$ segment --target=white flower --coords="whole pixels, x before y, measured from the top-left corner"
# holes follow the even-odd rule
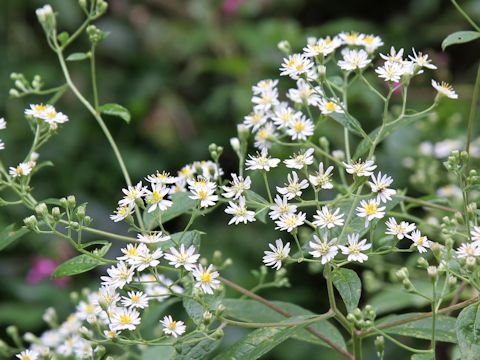
[[[270,169],[278,166],[280,159],[275,158],[271,158],[268,154],[267,148],[262,150],[260,155],[257,151],[257,156],[248,155],[250,159],[246,159],[246,170],[261,170],[270,171]]]
[[[437,69],[437,67],[433,64],[432,64],[430,59],[428,59],[428,54],[422,54],[422,52],[418,52],[418,54],[414,51],[416,50],[412,48],[412,49],[414,56],[409,55],[409,57],[417,66],[422,68],[423,67],[431,69]]]
[[[152,184],[156,184],[160,185],[165,184],[174,184],[176,181],[175,177],[170,175],[170,173],[163,171],[161,174],[158,170],[155,174],[149,175],[145,178],[146,180]]]
[[[360,177],[363,176],[367,177],[372,175],[377,166],[376,166],[372,160],[368,160],[364,162],[361,162],[361,158],[358,162],[352,162],[351,164],[343,163],[345,165],[347,173],[352,174],[353,174]]]
[[[459,258],[476,257],[480,256],[480,249],[478,245],[474,243],[463,243],[456,251],[457,257]]]
[[[47,4],[42,7],[37,9],[36,10],[36,15],[39,17],[43,17],[48,16],[52,14],[53,14],[53,8],[48,4]]]
[[[6,129],[7,125],[7,123],[3,117],[1,118],[0,119],[0,130],[2,130]]]
[[[0,150],[4,150],[5,148],[5,144],[0,138]]]
[[[117,337],[118,337],[119,333],[117,331],[111,330],[103,330],[103,333],[105,337],[109,339],[113,339]]]
[[[128,267],[125,262],[121,261],[115,266],[113,266],[106,270],[109,276],[101,276],[102,285],[111,287],[115,289],[118,288],[123,288],[124,286],[132,281],[134,272],[134,267]]]
[[[286,96],[296,103],[306,105],[317,106],[321,100],[321,96],[323,93],[319,86],[311,86],[308,82],[303,79],[297,79],[297,89],[293,88],[289,89]]]
[[[329,38],[325,39],[321,38],[303,48],[304,55],[308,57],[316,57],[320,55],[326,56],[333,52],[338,46],[336,41],[334,42]]]
[[[472,242],[476,242],[480,247],[480,226],[474,226],[470,233]]]
[[[384,45],[384,44],[382,40],[379,36],[373,35],[365,35],[361,41],[361,43],[365,48],[368,53],[372,53],[373,52],[378,48]]]
[[[421,235],[420,231],[419,230],[415,230],[410,234],[405,236],[408,238],[412,240],[414,246],[418,249],[419,253],[423,253],[428,251],[426,250],[431,247],[431,243],[426,236]]]
[[[385,81],[396,82],[400,82],[400,78],[404,73],[404,68],[403,64],[396,62],[388,62],[387,60],[383,66],[379,67],[375,70],[379,77],[385,79]]]
[[[243,124],[248,128],[252,128],[253,132],[257,131],[268,119],[268,118],[265,113],[265,112],[259,109],[254,109],[254,111],[248,115],[244,117],[244,121]]]
[[[164,258],[169,261],[169,264],[175,266],[175,268],[182,266],[188,271],[192,271],[197,261],[200,256],[199,254],[195,254],[195,248],[192,244],[188,249],[185,249],[185,245],[181,243],[179,251],[174,248],[170,248],[170,254],[165,254]]]
[[[372,245],[370,243],[366,243],[367,239],[362,239],[359,243],[359,234],[357,233],[347,235],[348,241],[348,246],[338,245],[344,255],[348,255],[347,260],[350,261],[356,261],[362,263],[368,259],[368,256],[362,253],[364,251],[370,249]]]
[[[281,231],[285,231],[290,232],[294,229],[304,224],[306,216],[306,214],[301,212],[297,213],[299,214],[287,214],[280,216],[280,218],[276,221],[277,227],[274,229],[280,229]]]
[[[313,235],[314,241],[309,241],[309,247],[313,250],[309,252],[312,256],[316,258],[321,257],[321,263],[324,264],[331,261],[338,253],[338,248],[335,244],[337,240],[337,238],[332,239],[329,243],[327,240],[320,240],[317,235]]]
[[[30,104],[30,108],[25,110],[24,113],[25,115],[34,117],[38,118],[42,118],[48,109],[49,105],[37,104]]]
[[[371,188],[372,192],[377,193],[377,202],[385,202],[392,200],[392,195],[396,194],[396,190],[391,189],[387,188],[392,184],[393,180],[391,177],[386,174],[382,175],[381,171],[376,176],[372,174],[371,176],[372,180],[369,184]]]
[[[365,227],[367,227],[370,221],[376,218],[381,220],[385,214],[385,207],[379,207],[379,202],[375,199],[370,199],[369,201],[363,200],[360,202],[360,206],[356,207],[357,216],[365,218]]]
[[[274,112],[272,116],[272,119],[275,125],[280,129],[288,127],[294,120],[302,115],[302,113],[297,111],[290,107],[286,103],[282,103],[281,105],[276,107]]]
[[[362,49],[358,50],[352,49],[344,49],[342,52],[343,60],[339,60],[337,63],[339,67],[343,70],[348,71],[352,71],[358,69],[362,69],[366,67],[372,61],[368,57],[368,53]]]
[[[140,315],[136,309],[130,308],[118,308],[114,310],[110,316],[111,323],[109,324],[109,328],[114,331],[127,330],[135,330],[137,326],[141,323]]]
[[[176,337],[180,336],[185,333],[186,327],[182,321],[174,321],[170,315],[163,317],[165,318],[159,322],[163,325],[163,332],[169,335]]]
[[[118,222],[123,220],[133,213],[134,209],[134,207],[130,205],[125,205],[127,206],[121,206],[117,207],[114,214],[110,215],[110,219],[114,221],[114,222]]]
[[[248,175],[245,179],[241,176],[237,176],[236,174],[232,173],[231,175],[233,180],[231,182],[231,186],[223,186],[224,191],[226,191],[222,194],[225,198],[232,199],[230,198],[237,199],[242,195],[245,190],[249,190],[251,186],[251,180],[249,176]]]
[[[156,249],[152,254],[146,244],[143,243],[138,246],[137,254],[132,258],[130,264],[136,267],[137,271],[142,271],[149,267],[155,267],[159,264],[159,260],[163,255],[162,250]]]
[[[400,240],[416,229],[416,225],[414,223],[410,223],[403,221],[398,224],[395,218],[391,217],[390,217],[388,221],[386,222],[387,228],[386,234],[393,235],[397,237]]]
[[[308,181],[305,179],[299,182],[299,177],[295,171],[291,172],[293,173],[288,174],[287,178],[288,182],[284,187],[275,187],[280,194],[285,196],[289,200],[290,200],[296,197],[300,197],[304,189],[308,188]]]
[[[319,167],[319,171],[317,172],[313,175],[309,175],[309,180],[315,187],[319,187],[323,189],[329,189],[333,188],[333,184],[332,184],[330,179],[332,175],[332,172],[334,168],[333,166],[329,166],[325,172],[324,170],[324,166],[323,162],[320,162]]]
[[[68,121],[68,117],[62,113],[61,112],[57,112],[54,107],[50,106],[47,106],[47,108],[40,117],[42,119],[51,126],[55,127],[58,124],[64,123]]]
[[[293,214],[297,211],[297,207],[294,205],[288,204],[288,200],[285,196],[283,197],[278,196],[280,195],[276,195],[275,200],[274,198],[275,205],[271,206],[270,209],[269,215],[272,220],[275,220],[285,215]]]
[[[305,167],[305,166],[312,165],[314,160],[313,158],[314,150],[313,148],[309,148],[303,152],[299,152],[290,157],[290,158],[283,161],[287,168],[291,168],[300,170],[301,169]]]
[[[17,358],[21,360],[36,360],[39,358],[39,354],[37,352],[30,350],[26,350],[16,355]]]
[[[217,271],[213,271],[212,265],[209,265],[208,268],[204,268],[200,263],[198,266],[193,269],[192,273],[196,281],[195,287],[200,287],[204,293],[213,294],[214,290],[219,286],[220,282],[217,278],[219,277],[219,273]]]
[[[128,186],[127,189],[122,189],[122,191],[125,195],[124,198],[119,201],[119,205],[124,206],[134,205],[136,200],[142,198],[146,193],[146,189],[142,186],[142,182],[138,182],[135,186]]]
[[[317,215],[312,216],[316,219],[312,223],[317,226],[324,228],[330,229],[336,226],[342,226],[344,223],[344,214],[340,214],[340,209],[338,208],[332,213],[327,206],[323,206],[321,210],[317,210]]]
[[[154,232],[147,234],[137,234],[137,237],[138,241],[143,243],[150,244],[167,241],[170,240],[171,236],[163,234],[161,231],[157,231],[159,232]]]
[[[319,106],[321,113],[325,115],[330,114],[335,112],[338,113],[344,113],[344,111],[340,105],[333,101],[325,98],[322,98],[320,101]]]
[[[150,213],[158,209],[161,211],[165,211],[168,208],[172,206],[173,202],[165,198],[169,193],[169,189],[162,184],[156,183],[152,183],[151,186],[152,190],[145,189],[145,198],[146,202],[149,207],[147,212]]]
[[[235,205],[235,203],[230,201],[228,206],[225,211],[225,213],[233,215],[232,219],[228,223],[229,225],[233,223],[236,225],[241,222],[247,225],[247,222],[251,222],[255,221],[255,211],[251,211],[247,210],[245,202],[245,197],[241,196],[239,199],[239,203]]]
[[[451,85],[447,83],[442,81],[441,84],[432,79],[431,82],[432,86],[436,89],[438,93],[452,99],[458,99],[458,94],[456,93]]]
[[[394,62],[398,63],[402,63],[404,62],[403,57],[404,50],[403,48],[401,49],[397,52],[393,46],[392,46],[390,50],[390,54],[384,55],[385,54],[380,54],[380,55],[385,61],[393,63]]]
[[[311,77],[311,72],[314,65],[312,61],[302,54],[294,54],[284,59],[284,60],[280,68],[281,72],[280,75],[285,76],[289,76],[296,81],[302,74],[307,74],[307,77]]]
[[[147,307],[148,307],[148,300],[149,302],[148,296],[141,291],[129,291],[127,296],[123,296],[121,302],[124,307],[139,308],[143,309]]]
[[[272,251],[264,251],[265,256],[263,258],[263,263],[267,266],[271,267],[278,270],[282,267],[282,261],[288,257],[290,250],[290,243],[288,242],[284,245],[281,239],[277,239],[274,245],[270,243],[269,246]]]
[[[343,44],[348,45],[354,46],[355,45],[363,45],[363,40],[364,42],[365,35],[357,32],[351,31],[353,32],[343,32],[338,35]]]
[[[9,170],[9,175],[14,178],[17,177],[27,176],[31,173],[32,169],[30,165],[27,163],[21,163],[14,167],[10,167]]]
[[[295,118],[287,127],[287,135],[291,136],[292,140],[307,140],[307,137],[313,135],[315,127],[311,120],[302,115],[302,116]]]
[[[113,309],[117,307],[117,302],[120,301],[120,296],[116,291],[115,293],[115,288],[107,286],[102,286],[96,294],[96,295],[92,301],[93,304],[101,308]]]
[[[257,104],[254,106],[254,110],[267,111],[271,108],[279,104],[278,97],[278,93],[277,89],[271,89],[273,90],[263,92],[256,96],[252,97],[252,103]]]
[[[218,202],[218,195],[215,194],[215,188],[207,187],[203,187],[203,188],[196,189],[198,188],[191,188],[192,196],[189,196],[190,199],[199,200],[200,200],[200,207],[207,207],[214,206],[216,202],[217,200]]]
[[[180,169],[177,173],[179,179],[187,179],[191,177],[195,174],[196,171],[194,166],[190,164],[188,165],[186,165]]]
[[[271,147],[272,143],[272,139],[274,139],[278,137],[275,126],[270,122],[267,122],[263,127],[259,129],[257,133],[255,135],[255,141],[254,146],[257,148],[262,149],[266,148],[267,149]]]
[[[267,79],[259,81],[256,85],[255,84],[252,88],[253,93],[256,94],[260,94],[266,92],[272,91],[277,85],[279,80],[275,79],[276,80],[268,79]]]

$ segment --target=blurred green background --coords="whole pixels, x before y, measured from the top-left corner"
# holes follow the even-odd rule
[[[439,70],[415,81],[409,107],[423,109],[433,101],[434,93],[430,85],[430,77],[453,82],[462,100],[441,105],[438,115],[393,137],[381,149],[378,156],[383,168],[394,176],[398,188],[409,186],[410,170],[403,168],[399,156],[415,156],[418,143],[427,139],[438,141],[447,137],[456,138],[464,132],[475,68],[480,56],[478,43],[453,47],[442,53],[440,45],[444,37],[454,31],[469,28],[447,0],[382,1],[264,0],[146,0],[140,1],[110,0],[108,14],[95,24],[111,34],[98,48],[98,82],[101,103],[117,102],[131,110],[133,121],[129,126],[114,117],[106,120],[120,147],[134,182],[159,169],[174,172],[184,164],[208,158],[208,144],[215,142],[226,147],[222,163],[226,175],[235,170],[237,161],[228,145],[228,139],[235,134],[236,125],[250,111],[251,86],[262,78],[277,77],[282,55],[275,46],[281,39],[289,40],[296,51],[302,48],[307,36],[323,36],[353,30],[381,35],[386,45],[380,51],[387,52],[390,45],[428,52]],[[69,116],[71,120],[41,152],[41,158],[52,160],[56,165],[39,173],[33,183],[38,198],[59,197],[74,193],[81,202],[87,202],[96,227],[119,232],[127,230],[120,225],[114,225],[108,218],[120,196],[124,183],[110,147],[94,120],[68,91],[56,107]],[[8,131],[1,134],[8,148],[0,154],[6,165],[13,165],[23,159],[32,138],[23,117],[23,110],[29,103],[46,101],[42,98],[9,99],[10,72],[22,72],[29,77],[40,73],[48,87],[62,84],[62,77],[54,55],[49,50],[35,15],[35,9],[43,5],[45,1],[29,0],[3,0],[0,5],[0,115],[8,120]],[[60,261],[72,253],[57,239],[27,236],[0,254],[0,325],[15,323],[23,330],[38,330],[42,328],[41,315],[45,306],[56,305],[64,314],[72,309],[62,294],[85,285],[98,286],[97,274],[79,275],[66,288],[58,287],[48,279],[35,286],[27,285],[25,278],[36,255]],[[249,270],[258,267],[267,244],[281,235],[260,224],[232,229],[226,227],[227,217],[219,210],[219,216],[202,219],[198,226],[209,233],[204,237],[202,253],[209,258],[214,249],[221,249],[226,257],[234,257],[234,265],[223,275],[245,286],[256,284]],[[290,268],[292,290],[272,289],[262,292],[267,298],[291,301],[317,312],[325,311],[327,302],[321,273],[304,265]],[[353,88],[351,107],[366,129],[372,129],[378,121],[378,103],[362,90]],[[307,355],[315,359],[335,359],[333,353],[290,340],[268,355],[273,359],[290,359]],[[59,14],[60,27],[72,33],[81,22],[83,16],[75,0],[49,1]],[[73,79],[84,92],[89,92],[88,67],[87,63],[70,63]],[[29,214],[20,206],[0,211],[0,225],[18,222]],[[342,146],[339,129],[333,126],[324,130],[334,149]],[[474,0],[460,2],[474,19],[480,18],[480,2]],[[387,359],[401,359],[404,355],[394,347],[387,347]],[[82,38],[70,51],[86,51],[88,46],[86,38]],[[434,188],[446,181],[440,175],[429,183]],[[414,182],[414,194],[429,190]],[[184,218],[171,227],[171,231],[184,226]],[[376,277],[383,273],[373,262],[372,267]],[[227,343],[237,335],[227,331]],[[285,79],[282,87],[294,85]],[[435,171],[442,171],[439,161]]]

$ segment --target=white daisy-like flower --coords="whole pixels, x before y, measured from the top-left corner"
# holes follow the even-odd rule
[[[318,106],[321,99],[321,95],[324,94],[319,86],[311,86],[308,82],[303,79],[297,79],[297,88],[290,88],[287,93],[287,97],[291,99],[294,102],[300,104],[314,106]]]
[[[147,295],[141,291],[130,291],[126,294],[129,296],[122,296],[121,304],[125,307],[135,308],[139,308],[143,309],[148,307],[148,303],[149,299]]]
[[[135,258],[136,257],[137,257],[139,253],[139,249],[138,244],[130,244],[132,243],[128,244],[126,248],[121,248],[121,252],[124,254],[115,258],[120,261],[124,261],[128,263],[130,265],[132,265]]]
[[[423,68],[433,69],[434,70],[438,68],[433,64],[432,64],[428,54],[424,54],[421,52],[416,53],[414,48],[413,50],[413,47],[412,49],[414,56],[409,55],[409,57],[418,67]]]
[[[9,175],[14,178],[18,177],[27,176],[31,173],[32,169],[32,168],[29,163],[21,163],[14,167],[10,167],[9,170]]]
[[[390,62],[392,63],[394,62],[399,63],[403,63],[404,61],[403,57],[404,49],[402,48],[397,52],[393,46],[390,49],[390,53],[386,55],[384,54],[380,54],[380,57],[384,59],[386,62]]]
[[[196,172],[196,171],[195,167],[191,164],[190,164],[183,166],[177,173],[178,180],[179,179],[188,179],[194,176]]]
[[[331,261],[337,255],[338,251],[338,247],[336,246],[337,238],[332,239],[329,243],[326,239],[321,241],[317,235],[313,235],[313,241],[309,241],[309,247],[313,250],[309,252],[313,257],[317,258],[321,257],[321,263],[324,264]]]
[[[379,77],[384,79],[385,81],[396,82],[398,83],[404,73],[405,68],[404,68],[403,64],[396,62],[385,62],[384,65],[377,68],[375,70]]]
[[[368,227],[369,222],[376,218],[379,219],[383,218],[385,214],[385,207],[379,207],[380,203],[375,199],[371,199],[367,201],[365,200],[361,200],[360,205],[356,208],[357,216],[365,218],[365,227]]]
[[[278,129],[287,128],[294,120],[302,115],[302,113],[293,109],[286,103],[282,103],[281,105],[276,107],[274,113],[273,111],[272,119],[275,125]]]
[[[414,246],[418,248],[416,249],[421,253],[427,252],[427,249],[431,247],[431,243],[426,236],[422,235],[421,234],[419,230],[415,230],[410,234],[405,236],[408,238],[412,241]]]
[[[480,245],[480,226],[474,226],[470,233],[472,242],[476,243],[479,247]]]
[[[314,148],[309,148],[303,152],[299,152],[291,156],[290,158],[283,161],[287,168],[298,169],[298,170],[302,169],[306,166],[312,165],[314,160],[313,156],[314,152]]]
[[[26,350],[16,355],[16,359],[17,358],[21,360],[35,360],[39,359],[39,355],[40,356],[38,352],[30,350]]]
[[[399,223],[397,223],[396,219],[392,217],[391,216],[387,222],[386,221],[387,229],[386,234],[391,235],[393,235],[397,237],[397,239],[401,240],[406,236],[416,229],[416,225],[414,223],[410,223],[403,221]]]
[[[138,247],[137,255],[133,258],[131,264],[136,267],[136,270],[141,272],[142,271],[149,267],[156,267],[160,263],[159,259],[163,256],[163,250],[157,249],[151,252],[145,243],[141,243]]]
[[[255,85],[251,87],[254,94],[259,94],[272,91],[276,87],[278,83],[278,79],[265,79],[260,81]]]
[[[255,211],[251,211],[246,208],[246,204],[245,197],[241,196],[237,204],[231,201],[229,202],[229,206],[225,209],[225,213],[233,215],[232,219],[228,223],[229,225],[233,223],[237,225],[241,222],[247,225],[247,222],[251,222],[255,221]]]
[[[343,70],[348,71],[352,71],[365,68],[367,65],[371,63],[371,59],[368,58],[368,53],[362,49],[358,50],[354,49],[344,49],[342,52],[343,60],[339,60],[337,63],[339,67]]]
[[[152,184],[164,185],[168,185],[173,184],[177,181],[175,177],[170,175],[170,173],[163,171],[162,172],[156,171],[156,173],[151,175],[148,175],[145,179]]]
[[[146,194],[146,190],[143,186],[141,181],[134,186],[129,186],[125,189],[121,189],[125,196],[124,197],[124,198],[119,201],[119,205],[123,206],[134,205],[136,200],[141,198]]]
[[[195,286],[201,288],[204,293],[209,294],[213,294],[214,290],[220,285],[220,281],[217,278],[219,277],[219,273],[212,268],[214,267],[210,264],[206,269],[200,264],[193,269],[192,273],[196,281]]]
[[[130,205],[125,205],[127,206],[121,206],[117,207],[114,213],[115,214],[110,215],[110,219],[114,221],[115,222],[119,222],[123,220],[133,213],[134,209],[134,207]]]
[[[304,54],[307,57],[316,57],[321,55],[325,57],[331,53],[337,48],[336,43],[329,38],[327,39],[319,38],[319,39],[303,48]]]
[[[185,245],[181,243],[179,251],[174,248],[170,248],[170,253],[165,254],[164,257],[170,264],[176,268],[183,266],[188,272],[193,270],[198,259],[201,255],[195,253],[196,248],[192,245],[187,249],[185,249]]]
[[[110,339],[114,339],[118,337],[119,333],[119,332],[112,330],[103,330],[103,333],[106,338]],[[69,355],[64,355],[67,356]]]
[[[342,42],[343,44],[353,46],[358,45],[356,46],[363,45],[363,41],[365,37],[365,34],[360,33],[353,31],[349,32],[341,32],[338,36]]]
[[[26,109],[24,112],[24,113],[26,116],[30,116],[38,118],[42,118],[50,106],[49,105],[37,104],[30,104],[30,108]]]
[[[264,251],[265,256],[263,258],[263,262],[266,266],[271,267],[278,270],[282,267],[282,261],[286,259],[290,252],[290,243],[288,242],[284,245],[281,239],[277,239],[274,246],[271,242],[268,246],[270,247],[271,251]]]
[[[284,184],[284,187],[275,187],[280,194],[285,196],[289,200],[290,200],[296,197],[300,197],[302,193],[302,190],[306,189],[309,185],[306,179],[300,181],[298,176],[296,172],[292,171],[293,172],[287,175],[287,179],[288,183]]]
[[[268,154],[267,149],[262,149],[260,154],[257,151],[257,156],[248,155],[250,159],[246,159],[246,170],[261,170],[270,171],[270,169],[278,166],[280,159],[275,158],[271,158]]]
[[[168,235],[164,234],[160,231],[156,232],[152,232],[147,234],[137,234],[137,237],[138,241],[143,243],[150,244],[167,241],[171,239],[172,238]]]
[[[265,112],[259,109],[254,109],[253,112],[248,115],[244,117],[244,120],[243,124],[248,128],[252,128],[253,132],[257,131],[261,126],[267,122],[268,118],[268,117]]]
[[[196,189],[191,189],[192,196],[189,196],[189,198],[200,201],[200,207],[205,208],[203,207],[208,207],[216,205],[214,204],[219,200],[218,195],[215,194],[215,189],[210,188],[208,187],[204,187],[206,188]]]
[[[272,220],[276,220],[280,218],[282,216],[296,213],[298,207],[294,205],[288,204],[288,199],[284,196],[282,197],[278,195],[277,194],[274,200],[275,204],[269,208],[271,209],[270,210],[269,215]]]
[[[380,171],[376,177],[372,173],[371,179],[373,180],[368,182],[373,193],[377,193],[377,199],[378,203],[383,202],[385,203],[392,200],[392,196],[396,194],[396,190],[387,188],[392,184],[393,180],[391,177],[386,174],[382,175]]]
[[[271,90],[263,92],[257,95],[252,97],[252,103],[254,103],[254,110],[267,111],[269,110],[273,107],[279,104],[278,97],[278,90],[275,88]]]
[[[113,266],[107,269],[108,276],[102,276],[101,278],[103,286],[111,287],[115,289],[118,288],[122,289],[124,286],[132,281],[134,272],[134,267],[128,267],[126,263],[121,261],[115,266]]]
[[[274,229],[280,229],[278,230],[290,232],[294,229],[304,224],[306,218],[306,214],[302,212],[297,213],[281,215],[280,217],[276,222],[277,227]]]
[[[319,106],[321,113],[325,115],[333,113],[344,113],[344,111],[340,105],[335,102],[331,100],[326,98],[322,98],[319,103]]]
[[[141,320],[139,312],[133,308],[127,308],[119,307],[121,308],[114,309],[110,315],[110,321],[109,328],[114,331],[127,330],[135,330],[138,324],[140,324]]]
[[[330,229],[336,226],[343,226],[344,222],[344,214],[341,214],[339,208],[336,208],[334,212],[330,211],[327,206],[323,206],[321,210],[316,211],[317,214],[313,216],[315,220],[311,223],[321,228],[325,228]]]
[[[101,308],[105,308],[110,309],[117,307],[117,302],[120,301],[120,296],[115,290],[115,288],[108,286],[102,286],[98,291],[92,301],[93,304]]]
[[[291,136],[292,140],[307,140],[307,137],[313,135],[315,127],[311,120],[302,115],[302,116],[295,118],[287,127],[287,135]]]
[[[251,180],[249,176],[245,178],[242,176],[237,176],[237,174],[232,173],[231,175],[233,180],[231,182],[231,186],[223,186],[223,190],[226,191],[222,194],[225,198],[232,199],[238,199],[242,195],[245,190],[249,190],[251,186]]]
[[[445,82],[438,83],[434,80],[432,78],[431,82],[432,86],[436,89],[439,94],[447,97],[451,99],[458,99],[458,95],[455,91],[451,85]]]
[[[370,160],[363,162],[362,162],[360,158],[358,162],[352,162],[351,164],[343,163],[345,165],[346,171],[347,173],[358,176],[359,177],[363,176],[368,177],[372,175],[374,170],[376,169],[377,165],[374,164],[374,161]]]
[[[148,206],[147,212],[150,213],[156,210],[164,211],[168,208],[172,206],[173,202],[166,198],[169,193],[169,189],[162,184],[156,183],[152,183],[151,186],[152,190],[145,189],[145,199]]]
[[[61,124],[66,122],[68,121],[68,117],[64,114],[60,112],[58,112],[51,106],[47,106],[47,108],[43,114],[39,117],[42,119],[51,126],[55,127],[57,124]]]
[[[463,243],[456,251],[457,257],[459,258],[476,257],[480,256],[480,250],[479,246],[474,243]]]
[[[308,58],[302,54],[293,54],[285,58],[280,68],[281,72],[280,75],[285,76],[289,76],[296,81],[301,75],[306,74],[308,78],[311,73],[313,66],[314,68],[314,63]]]
[[[372,53],[378,49],[380,47],[384,45],[383,41],[382,40],[379,36],[373,35],[365,35],[361,41],[361,45],[363,45],[368,53]]]
[[[338,245],[344,255],[348,255],[347,260],[350,261],[354,261],[362,263],[367,260],[368,260],[368,256],[362,253],[362,252],[367,250],[371,248],[372,244],[368,243],[366,239],[359,240],[359,234],[357,233],[347,235],[348,242],[348,246]]]
[[[7,125],[7,124],[6,120],[2,117],[1,119],[0,117],[0,130],[2,130],[6,129]]]
[[[312,175],[309,175],[309,180],[312,184],[313,186],[318,187],[324,189],[329,189],[333,188],[333,185],[331,181],[332,173],[332,172],[334,168],[333,166],[329,166],[325,172],[323,162],[320,162],[319,167],[319,171]]]
[[[183,321],[174,321],[170,315],[164,317],[164,319],[160,321],[163,327],[163,332],[176,338],[181,335],[185,333],[186,329],[186,326],[185,326]]]
[[[278,134],[275,127],[271,122],[267,122],[263,127],[259,129],[257,133],[256,132],[254,140],[255,138],[254,146],[259,149],[269,148],[272,146],[273,142],[272,140],[278,137]]]

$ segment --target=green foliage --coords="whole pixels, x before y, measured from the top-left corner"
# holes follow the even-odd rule
[[[130,112],[124,107],[118,104],[110,103],[99,106],[98,111],[104,114],[121,118],[123,120],[127,123],[130,123],[131,117]],[[81,59],[77,59],[75,60],[79,60]]]
[[[479,304],[472,304],[461,311],[456,321],[455,326],[458,343],[463,360],[473,360],[478,359],[478,355],[480,352],[480,308]]]
[[[354,309],[358,307],[360,299],[362,288],[360,279],[356,272],[350,269],[343,268],[339,268],[334,270],[331,274],[331,276],[333,283],[339,292],[342,299],[346,307],[348,312],[351,313]]]
[[[110,248],[112,244],[108,243],[100,249],[93,252],[94,256],[83,254],[70,259],[60,265],[56,268],[52,274],[52,277],[56,278],[60,277],[69,276],[80,274],[86,272],[95,268],[96,267],[105,263],[101,258],[107,253]]]
[[[25,227],[23,227],[17,230],[15,230],[15,224],[11,224],[7,226],[0,232],[0,251],[4,249],[8,246],[28,233],[30,231]]]
[[[480,38],[480,32],[476,31],[460,31],[448,35],[443,41],[442,44],[442,49],[444,50],[449,46],[457,44],[461,44],[470,42]]]
[[[188,192],[181,192],[172,195],[171,199],[173,203],[173,205],[164,211],[161,211],[157,209],[151,213],[145,212],[143,216],[145,225],[147,229],[151,230],[159,226],[160,220],[163,224],[177,217],[186,213],[191,210],[195,207],[196,201],[190,198]]]

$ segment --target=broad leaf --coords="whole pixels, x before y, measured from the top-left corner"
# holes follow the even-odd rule
[[[370,298],[368,302],[375,310],[378,316],[379,315],[390,313],[407,308],[415,307],[418,308],[423,307],[429,304],[428,300],[415,294],[413,294],[406,292],[403,286],[395,284],[393,285],[388,284],[382,287],[382,291]],[[431,283],[428,281],[423,282],[415,281],[414,286],[422,293],[429,291],[431,291]]]
[[[333,283],[337,289],[349,313],[353,312],[354,309],[358,307],[359,302],[361,294],[361,281],[356,272],[350,269],[340,268],[333,271],[331,275]]]
[[[158,359],[167,360],[172,360],[176,359],[176,352],[174,346],[153,346],[149,348],[148,348],[144,351],[143,351],[141,356],[141,360],[160,360]]]
[[[477,360],[480,353],[480,308],[479,304],[472,304],[461,311],[456,321],[456,333],[460,350],[462,356],[462,360]]]
[[[6,227],[0,232],[0,251],[2,250],[29,232],[29,230],[25,227],[21,227],[20,229],[16,230],[15,229],[15,224],[11,224]]]
[[[232,299],[226,299],[222,301],[226,308],[225,312],[226,316],[235,318],[242,321],[259,322],[279,322],[285,320],[285,317],[272,309],[254,300]],[[331,324],[328,320],[324,320],[309,326],[325,337],[329,339],[342,348],[346,347],[343,337],[336,327]],[[291,314],[295,316],[304,315],[315,315],[312,312],[294,304],[284,302],[274,301],[273,303]],[[301,329],[293,334],[293,338],[327,347],[330,347],[320,339],[304,329]]]
[[[460,32],[456,32],[449,35],[443,40],[442,45],[442,50],[446,50],[444,49],[450,45],[459,44],[470,42],[479,38],[480,38],[480,32],[474,31],[458,31]]]
[[[81,61],[89,58],[90,56],[90,54],[88,53],[72,53],[65,59],[68,61]]]
[[[205,334],[197,333],[192,336],[187,337],[181,345],[179,349],[177,348],[178,353],[175,359],[178,360],[202,360],[210,358],[208,355],[214,351],[221,343],[221,339],[205,338]],[[198,341],[194,342],[197,337]],[[164,359],[162,358],[156,358],[159,359]]]
[[[432,330],[432,318],[430,317],[385,329],[383,330],[387,333],[422,339],[431,340]],[[457,341],[457,337],[455,333],[455,318],[445,315],[437,315],[436,324],[436,339],[443,342],[456,343]],[[406,314],[388,316],[381,319],[376,323],[377,326],[388,322],[407,319],[422,313],[410,313]]]
[[[334,112],[335,113],[328,114],[328,116],[340,124],[344,127],[345,127],[351,132],[357,135],[362,136],[362,129],[360,124],[358,120],[349,114],[342,113],[338,113]]]
[[[433,354],[429,353],[424,353],[426,354],[415,354],[411,356],[411,360],[434,360]]]
[[[161,212],[157,209],[149,214],[146,210],[143,217],[146,228],[150,230],[158,226],[161,218],[162,224],[163,224],[170,220],[175,218],[191,210],[195,207],[196,201],[190,198],[190,193],[186,192],[181,192],[172,194],[171,199],[173,203],[171,207]]]
[[[101,113],[113,116],[119,117],[125,121],[125,122],[129,123],[131,119],[131,116],[128,110],[124,107],[118,104],[110,103],[102,105],[97,109],[101,112]]]
[[[96,259],[85,254],[83,254],[68,260],[57,267],[52,274],[53,278],[75,275],[86,272],[100,265],[105,264],[100,260]],[[100,249],[95,251],[95,255],[102,257],[106,254],[110,247],[112,243],[108,243]]]
[[[191,230],[193,231],[188,231],[184,233],[182,232],[176,233],[171,235],[171,239],[164,242],[158,243],[158,248],[164,250],[168,249],[172,247],[178,247],[178,245],[183,244],[187,247],[193,244],[197,250],[200,246],[200,240],[203,233],[197,230]]]
[[[245,193],[246,198],[247,200],[256,202],[258,206],[270,205],[270,203],[263,197],[255,192],[250,190],[246,190]]]

